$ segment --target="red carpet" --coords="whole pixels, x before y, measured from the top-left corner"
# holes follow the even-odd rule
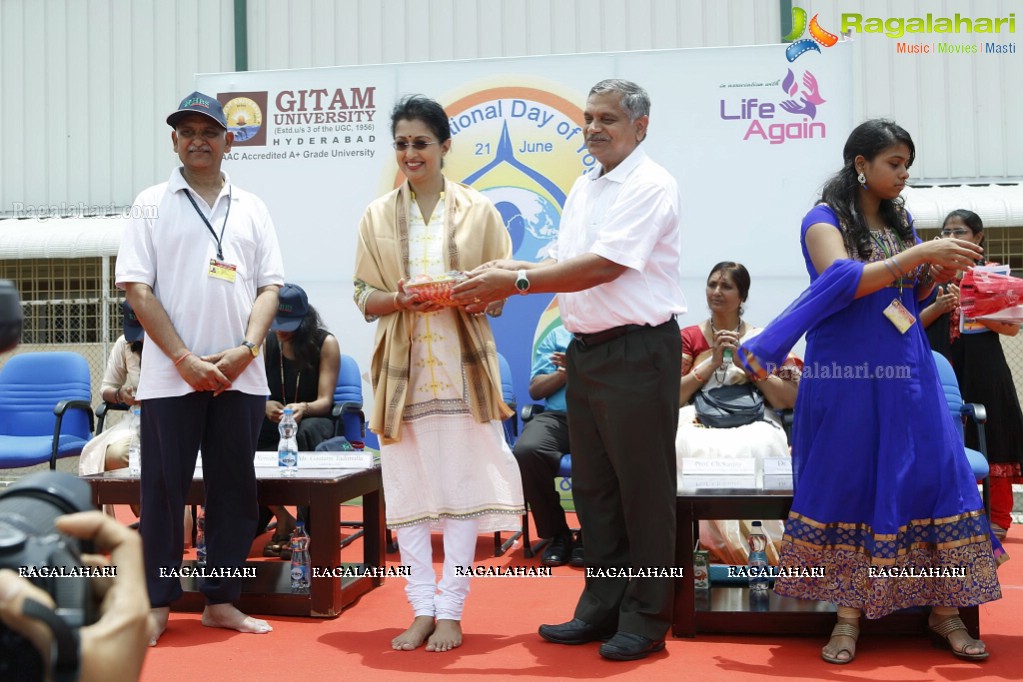
[[[944,680],[1023,679],[1023,634],[1019,634],[1023,603],[1023,528],[1012,527],[1005,549],[1016,557],[999,569],[1004,599],[981,607],[981,629],[991,657],[984,663],[961,662],[946,651],[934,649],[925,637],[862,638],[856,660],[847,666],[830,665],[818,658],[824,639],[774,636],[700,636],[694,639],[668,639],[666,650],[639,662],[619,663],[602,660],[595,644],[573,647],[548,644],[535,633],[539,624],[569,620],[583,582],[581,569],[558,567],[550,578],[474,578],[463,623],[465,638],[463,646],[449,653],[397,652],[390,649],[390,640],[411,622],[412,616],[404,596],[404,579],[390,578],[335,619],[267,618],[275,631],[266,635],[251,635],[202,627],[198,614],[172,614],[167,632],[147,657],[142,678],[145,682],[187,679],[233,681],[345,679],[364,680],[417,680],[459,675],[460,679],[534,679],[753,680]],[[525,560],[520,547],[498,559],[492,558],[492,537],[481,535],[477,551],[478,564],[503,566],[538,565],[538,559]],[[355,542],[342,556],[354,560],[362,550]],[[440,557],[439,535],[435,538],[435,558]],[[388,564],[397,565],[397,554],[388,556]]]

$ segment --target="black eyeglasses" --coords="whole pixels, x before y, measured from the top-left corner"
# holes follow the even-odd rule
[[[438,144],[438,141],[415,140],[411,142],[401,140],[397,140],[392,143],[392,145],[396,151],[406,151],[410,146],[414,149],[420,151],[426,149],[428,145]]]

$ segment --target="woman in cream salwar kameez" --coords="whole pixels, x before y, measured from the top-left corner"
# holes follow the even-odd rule
[[[391,115],[397,162],[407,182],[369,205],[361,221],[355,275],[355,300],[368,321],[378,320],[371,370],[375,399],[369,427],[381,437],[381,458],[388,527],[396,530],[403,565],[412,567],[406,590],[415,615],[412,625],[392,641],[393,649],[413,650],[425,642],[427,651],[447,651],[462,644],[461,617],[470,579],[461,568],[472,564],[478,533],[520,529],[523,502],[521,483],[515,459],[504,441],[501,421],[513,414],[502,401],[496,347],[485,313],[499,316],[503,302],[449,308],[414,299],[403,284],[423,274],[433,277],[454,270],[470,270],[491,260],[511,257],[511,240],[493,203],[471,188],[447,180],[441,172],[442,160],[451,147],[449,120],[439,104],[420,95],[401,99]],[[432,530],[443,531],[445,560],[439,585],[432,566]]]

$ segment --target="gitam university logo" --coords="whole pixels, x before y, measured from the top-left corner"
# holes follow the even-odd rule
[[[267,106],[267,91],[259,92],[242,92],[218,93],[218,99],[222,103],[228,126],[228,130],[234,134],[234,146],[242,147],[247,146],[265,146],[267,133],[264,126],[265,118],[264,112]]]
[[[798,7],[792,7],[792,29],[789,34],[783,37],[784,41],[792,43],[786,48],[786,58],[791,63],[807,52],[812,51],[821,52],[820,46],[827,48],[834,46],[839,40],[838,36],[822,28],[818,21],[818,14],[814,15],[808,25],[806,11]],[[810,38],[801,38],[805,31],[809,32]]]

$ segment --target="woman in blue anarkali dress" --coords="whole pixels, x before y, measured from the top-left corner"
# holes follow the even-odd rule
[[[959,657],[976,660],[988,657],[983,642],[969,638],[957,609],[1001,598],[995,569],[1002,547],[993,541],[974,478],[944,400],[926,336],[917,319],[919,301],[929,295],[935,278],[947,280],[979,258],[979,247],[963,240],[949,239],[920,243],[899,197],[916,151],[908,133],[891,121],[871,120],[854,129],[845,146],[843,169],[825,185],[821,201],[802,220],[802,246],[812,286],[762,333],[741,348],[745,366],[756,374],[780,360],[805,331],[807,347],[793,430],[794,499],[782,546],[781,565],[797,577],[780,577],[774,589],[785,596],[832,602],[838,608],[838,622],[821,657],[839,665],[854,659],[861,612],[871,620],[910,606],[932,606],[928,628]],[[824,568],[824,578],[808,578],[810,568]]]

